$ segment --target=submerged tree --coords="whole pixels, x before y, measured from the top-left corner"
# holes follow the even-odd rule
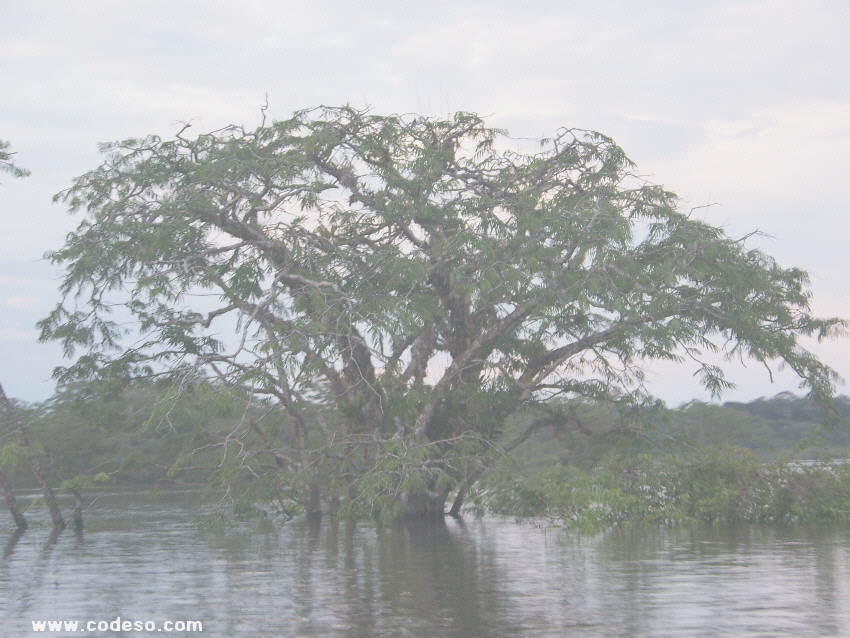
[[[16,499],[10,482],[0,466],[0,486],[4,493],[4,497],[18,529],[22,530],[26,529],[28,524],[21,511]],[[12,159],[13,152],[9,151],[9,143],[0,139],[0,172],[4,172],[9,173],[16,177],[22,177],[27,175],[29,172],[15,165]],[[0,385],[0,396],[5,397]]]
[[[105,145],[106,162],[56,197],[86,217],[50,259],[66,266],[62,301],[41,324],[42,338],[62,340],[67,356],[83,349],[73,365],[57,372],[65,380],[102,374],[207,376],[274,407],[266,420],[249,415],[226,437],[219,475],[226,480],[245,478],[252,496],[279,499],[314,516],[324,509],[380,513],[385,517],[443,512],[448,494],[463,491],[485,471],[490,459],[538,428],[570,421],[553,398],[588,398],[628,407],[655,404],[643,385],[642,366],[648,359],[693,360],[703,383],[717,394],[729,386],[721,369],[701,359],[706,351],[787,363],[817,400],[831,396],[835,374],[799,345],[800,336],[829,337],[843,323],[810,316],[806,272],[778,267],[773,259],[680,210],[675,194],[636,178],[631,161],[611,139],[591,131],[563,130],[532,155],[506,150],[508,139],[473,114],[459,113],[448,119],[376,115],[346,107],[308,110],[252,131],[236,126],[192,137],[186,127],[171,140],[149,137]],[[501,442],[502,424],[518,414],[534,415],[520,439]]]
[[[22,452],[29,465],[33,476],[39,484],[51,515],[55,528],[60,531],[65,528],[66,524],[56,501],[55,494],[42,469],[42,460],[39,453],[31,450],[29,435],[14,406],[0,383],[0,405],[15,433],[18,444],[17,451]],[[11,485],[4,473],[0,469],[0,481],[7,504],[19,530],[26,530],[27,524],[16,501]],[[14,153],[9,150],[10,143],[0,140],[0,172],[4,172],[16,177],[24,177],[29,175],[29,171],[18,166],[14,162],[12,157]],[[2,456],[16,456],[13,454],[5,454]],[[2,451],[7,452],[5,446]]]

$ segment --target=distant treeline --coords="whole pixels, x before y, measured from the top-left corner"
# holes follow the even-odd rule
[[[118,482],[152,483],[158,481],[213,482],[222,466],[223,443],[236,428],[251,429],[253,419],[262,419],[268,436],[275,436],[278,445],[286,445],[284,426],[277,431],[274,422],[285,423],[286,415],[278,408],[202,382],[176,389],[166,382],[135,382],[130,385],[115,383],[88,383],[64,388],[44,403],[16,403],[36,445],[45,447],[55,462],[55,475],[61,478],[100,476]],[[827,416],[805,399],[784,392],[772,398],[714,404],[691,402],[675,409],[660,409],[640,419],[601,405],[583,403],[569,406],[574,418],[569,426],[539,431],[515,451],[518,471],[530,473],[556,466],[596,467],[613,455],[623,453],[669,454],[687,450],[733,446],[764,460],[787,458],[843,457],[850,452],[850,398],[843,396],[834,399],[835,413]],[[23,464],[17,462],[15,445],[7,422],[0,416],[3,451],[1,460],[18,485],[31,482]],[[507,440],[524,427],[519,420],[504,433]]]
[[[82,383],[64,388],[42,403],[17,403],[17,407],[32,436],[33,445],[45,448],[54,465],[54,475],[62,480],[78,477],[94,477],[120,483],[188,482],[195,483],[208,481],[219,465],[221,444],[235,428],[248,427],[252,413],[265,407],[259,404],[249,409],[246,397],[234,396],[231,392],[202,383],[192,384],[177,389],[167,382],[134,382],[130,385],[116,380],[112,382]],[[4,415],[0,415],[0,431],[4,445],[3,459],[17,485],[31,482],[24,464],[16,462],[16,450]]]
[[[534,472],[556,465],[578,466],[589,470],[614,455],[624,453],[663,454],[731,446],[762,460],[830,458],[843,457],[850,454],[850,398],[841,395],[833,400],[834,412],[825,413],[807,399],[785,392],[770,398],[760,398],[750,402],[730,402],[719,404],[692,401],[674,409],[659,409],[646,413],[621,413],[611,406],[586,403],[575,404],[570,408],[574,418],[569,426],[537,432],[517,453],[517,461],[526,472]],[[521,431],[521,424],[516,422],[507,434]]]
[[[850,451],[850,398],[843,396],[833,399],[834,415],[825,415],[809,401],[789,393],[781,393],[770,399],[760,398],[747,403],[727,402],[720,406],[695,402],[688,404],[672,412],[669,427],[672,432],[679,432],[701,444],[724,444],[747,448],[759,457],[773,457],[791,451],[796,458],[807,458],[825,453],[843,455]]]

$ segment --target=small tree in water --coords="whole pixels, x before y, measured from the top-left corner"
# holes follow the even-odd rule
[[[0,486],[4,493],[4,497],[18,529],[25,530],[28,525],[16,500],[11,484],[0,466]],[[0,173],[8,173],[16,177],[23,177],[29,175],[28,171],[17,166],[13,160],[14,153],[8,150],[11,145],[7,142],[0,140]],[[16,416],[13,408],[0,384],[0,402],[7,414],[11,422]]]
[[[800,336],[831,336],[842,322],[810,316],[806,272],[779,267],[773,259],[680,210],[675,194],[636,178],[631,161],[609,137],[591,131],[563,130],[532,155],[505,150],[510,140],[472,113],[456,113],[451,119],[376,115],[346,107],[299,111],[291,119],[249,130],[235,126],[191,137],[186,127],[171,140],[149,137],[104,145],[107,160],[56,197],[86,217],[50,259],[66,266],[62,301],[41,324],[42,338],[62,341],[69,356],[82,349],[73,366],[56,371],[62,381],[105,374],[205,376],[270,408],[250,411],[226,439],[215,480],[244,486],[250,498],[278,502],[285,511],[378,513],[384,517],[442,514],[449,494],[462,494],[486,469],[491,459],[536,429],[569,421],[551,398],[589,398],[631,408],[656,404],[643,385],[641,366],[650,359],[693,359],[703,384],[717,394],[729,386],[720,368],[700,360],[702,353],[723,349],[764,362],[780,359],[796,372],[816,400],[832,394],[834,373],[799,345]],[[519,440],[504,443],[499,436],[507,418],[520,414],[536,414]]]

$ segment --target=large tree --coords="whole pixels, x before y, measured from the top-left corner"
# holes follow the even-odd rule
[[[835,374],[800,345],[800,336],[828,337],[843,323],[810,315],[806,272],[780,267],[772,258],[683,211],[675,194],[635,177],[631,161],[611,139],[593,131],[563,130],[532,153],[514,151],[518,144],[471,113],[459,113],[448,119],[377,115],[345,107],[304,110],[285,120],[250,130],[235,126],[194,136],[187,126],[171,140],[153,136],[105,145],[106,161],[56,197],[86,217],[50,259],[66,266],[62,301],[41,324],[44,339],[61,339],[68,355],[83,353],[58,375],[65,380],[102,374],[211,376],[221,388],[236,387],[270,406],[268,419],[245,418],[223,442],[222,475],[251,478],[250,483],[315,515],[323,508],[379,511],[385,516],[442,512],[449,493],[463,490],[486,469],[488,456],[516,443],[499,440],[503,423],[517,414],[533,415],[526,432],[570,418],[553,399],[586,397],[632,407],[653,403],[643,384],[642,367],[652,358],[692,362],[705,385],[717,393],[729,386],[721,369],[702,357],[714,351],[789,365],[816,399],[829,397]]]

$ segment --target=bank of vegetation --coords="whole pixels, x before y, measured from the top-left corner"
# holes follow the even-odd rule
[[[585,403],[568,406],[571,417],[558,427],[538,429],[510,453],[494,455],[490,473],[468,494],[468,511],[543,518],[556,524],[585,529],[639,523],[847,521],[850,516],[850,464],[842,463],[850,454],[850,397],[836,397],[831,422],[809,401],[786,393],[745,403],[712,404],[692,402],[675,409],[654,411],[652,422],[637,422],[600,405]],[[179,393],[165,382],[136,382],[130,384],[117,382],[68,385],[44,403],[16,404],[36,442],[54,462],[54,475],[71,478],[70,484],[89,487],[129,484],[154,486],[205,485],[230,488],[237,508],[244,512],[269,498],[255,479],[238,473],[229,441],[236,441],[233,432],[259,421],[275,436],[275,405],[249,405],[248,399],[201,382],[183,388]],[[4,447],[5,471],[19,485],[35,485],[26,463],[14,454],[16,443],[7,436]],[[507,442],[526,429],[530,416],[508,426],[502,436]],[[274,463],[273,450],[258,455],[258,462]],[[2,422],[2,433],[10,433],[9,424]]]
[[[804,399],[785,393],[745,403],[710,404],[693,401],[674,410],[657,412],[657,422],[639,427],[619,419],[610,409],[585,404],[577,407],[572,429],[537,434],[498,472],[493,472],[472,497],[476,510],[525,517],[540,517],[567,527],[593,528],[642,523],[662,524],[703,523],[850,521],[850,435],[846,426],[850,419],[850,399],[844,396],[834,399],[835,412],[830,419]]]
[[[735,523],[846,521],[850,518],[850,464],[822,459],[803,464],[786,459],[762,461],[743,448],[722,446],[695,449],[675,454],[614,454],[597,467],[587,469],[573,465],[558,465],[531,475],[501,473],[492,475],[473,500],[479,510],[524,517],[541,517],[560,525],[584,529],[634,524]]]

